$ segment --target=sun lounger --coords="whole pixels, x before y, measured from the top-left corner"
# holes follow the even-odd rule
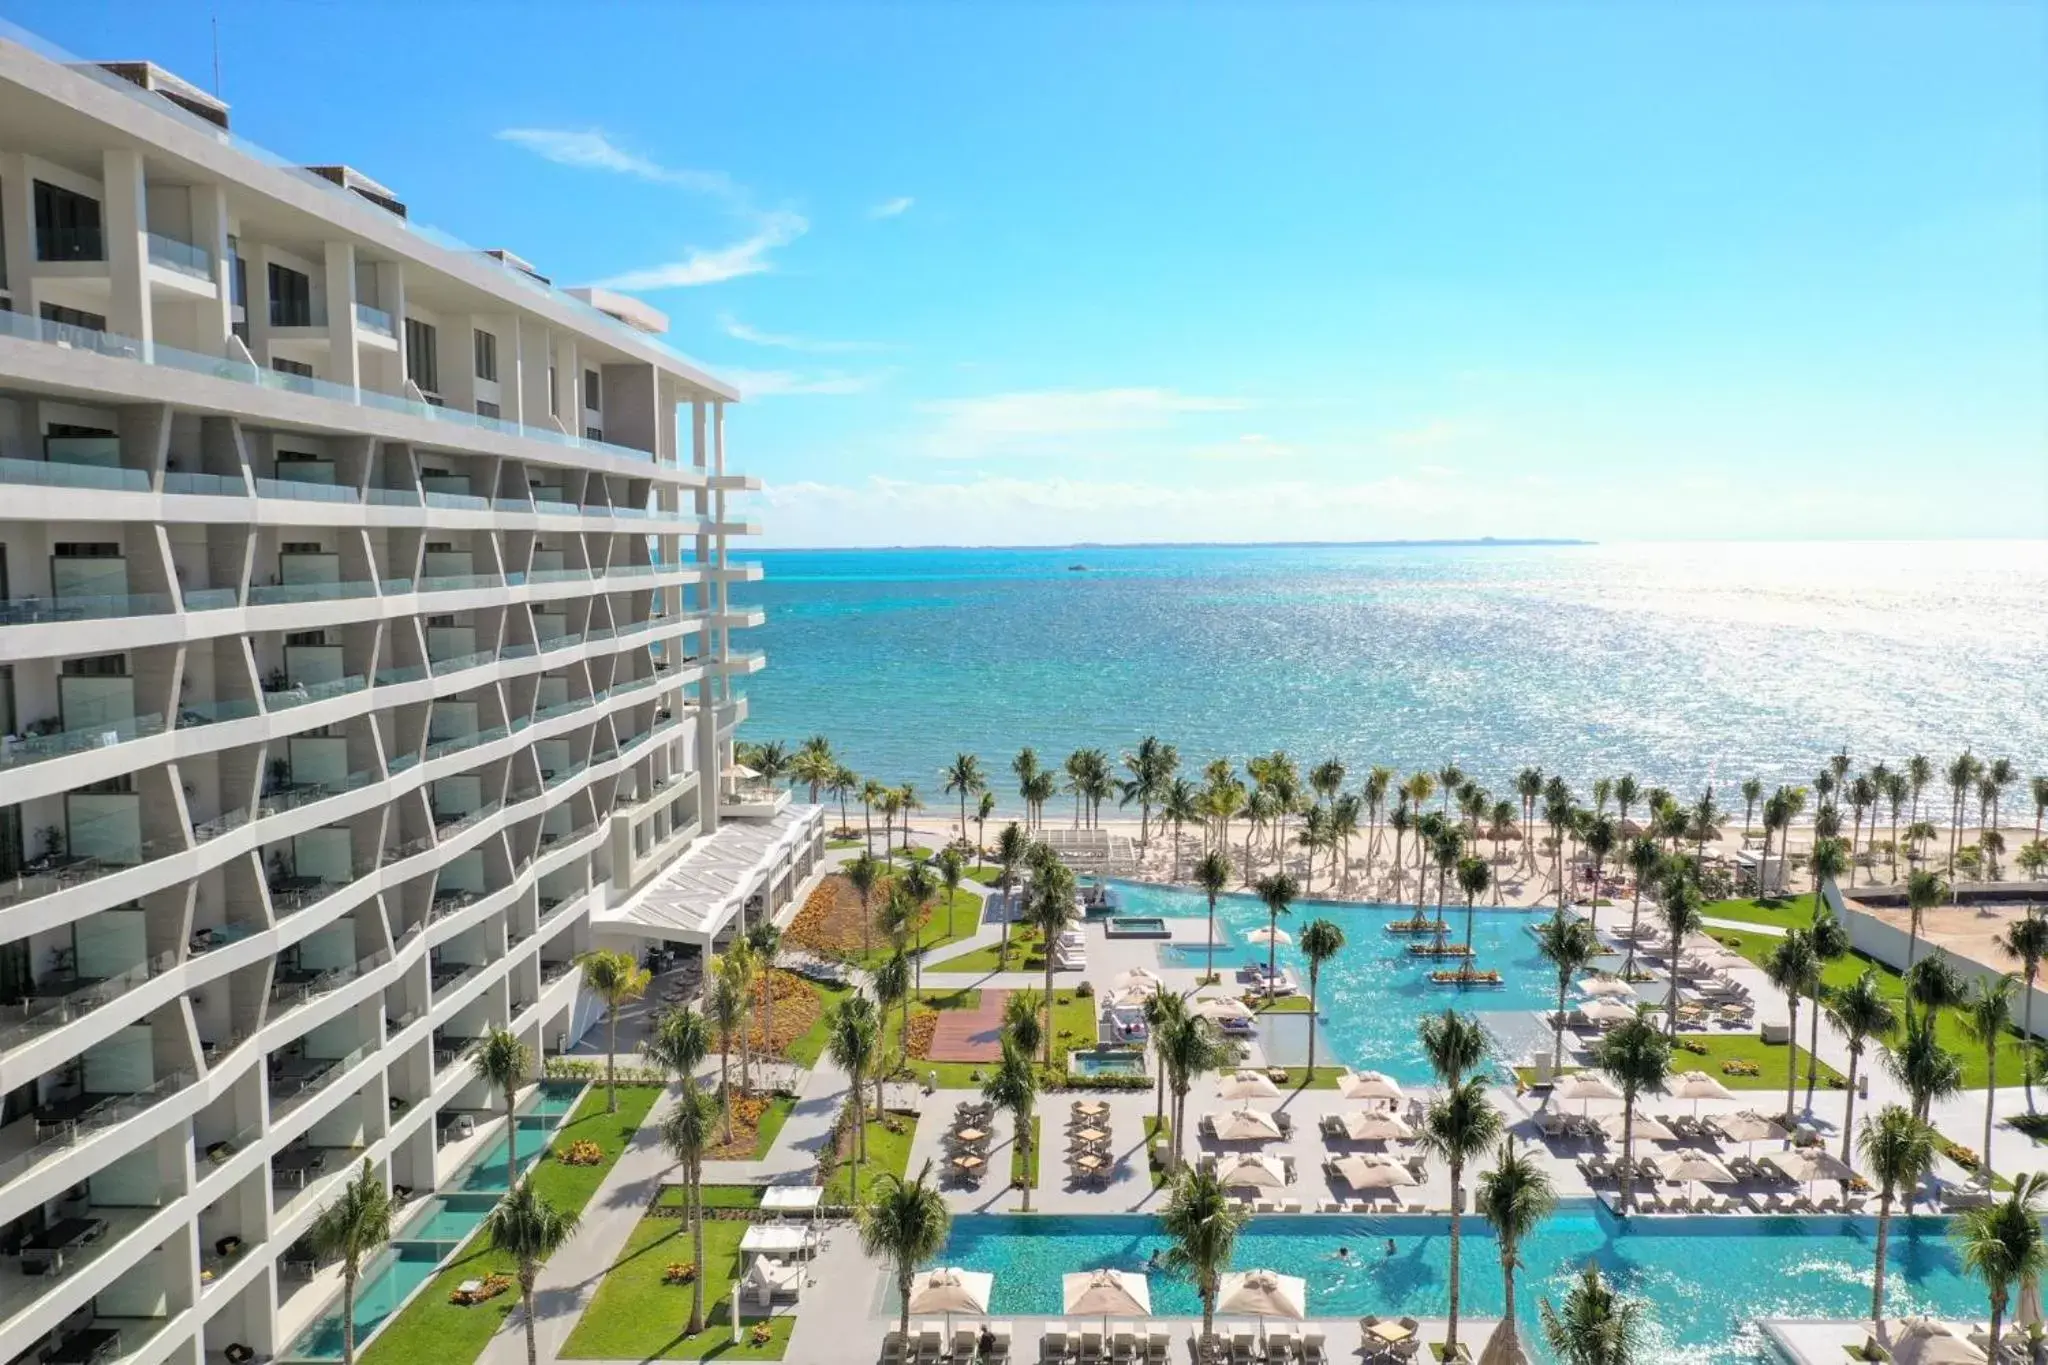
[[[1328,1359],[1325,1334],[1321,1332],[1307,1332],[1302,1339],[1303,1357],[1307,1365],[1327,1365]]]
[[[1299,1347],[1298,1339],[1290,1328],[1273,1328],[1267,1332],[1265,1356],[1268,1365],[1290,1365],[1298,1357]]]
[[[1331,1198],[1318,1201],[1317,1209],[1318,1213],[1341,1213],[1343,1209],[1343,1202]]]
[[[1146,1336],[1144,1346],[1144,1358],[1148,1365],[1163,1365],[1168,1360],[1171,1346],[1171,1332],[1157,1322],[1146,1324]]]
[[[1096,1365],[1105,1358],[1102,1332],[1085,1330],[1081,1334],[1077,1359],[1083,1365]]]
[[[1256,1340],[1253,1332],[1233,1330],[1230,1342],[1230,1357],[1231,1365],[1253,1365],[1257,1358]]]
[[[1065,1324],[1056,1322],[1048,1325],[1041,1337],[1039,1355],[1040,1365],[1057,1365],[1069,1356]]]

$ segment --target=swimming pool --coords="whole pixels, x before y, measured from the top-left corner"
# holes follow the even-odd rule
[[[355,1335],[359,1350],[368,1334],[396,1312],[417,1289],[435,1277],[442,1257],[452,1248],[436,1243],[397,1243],[373,1258],[360,1281],[354,1306]],[[322,1361],[341,1360],[343,1344],[339,1305],[313,1323],[288,1352],[291,1359]]]
[[[1524,1245],[1517,1309],[1533,1332],[1542,1296],[1557,1301],[1589,1258],[1629,1294],[1651,1301],[1651,1360],[1716,1365],[1775,1358],[1754,1322],[1763,1317],[1856,1319],[1868,1311],[1876,1223],[1868,1218],[1809,1219],[1732,1217],[1612,1219],[1597,1203],[1567,1200]],[[1255,1217],[1238,1240],[1233,1264],[1240,1269],[1269,1268],[1308,1279],[1311,1316],[1443,1316],[1447,1312],[1448,1219],[1442,1216],[1359,1217],[1314,1215]],[[1145,1272],[1152,1253],[1168,1246],[1154,1217],[1142,1215],[1073,1216],[956,1214],[949,1242],[936,1263],[995,1273],[993,1314],[1059,1315],[1063,1273],[1101,1266]],[[1894,1219],[1888,1258],[1888,1299],[1893,1313],[1932,1312],[1957,1319],[1984,1316],[1985,1291],[1965,1278],[1941,1218]],[[1478,1318],[1498,1316],[1503,1303],[1497,1251],[1483,1219],[1465,1219],[1461,1312]],[[1200,1305],[1189,1282],[1151,1270],[1153,1308],[1161,1316],[1198,1315]],[[1347,1262],[1335,1257],[1340,1246],[1353,1253]]]
[[[1140,1050],[1100,1047],[1085,1049],[1070,1049],[1068,1066],[1071,1073],[1087,1076],[1141,1076],[1146,1074],[1144,1053]]]
[[[451,1195],[430,1198],[421,1213],[402,1227],[395,1240],[403,1242],[460,1242],[479,1226],[499,1200],[495,1194]]]
[[[1532,1014],[1555,1006],[1555,974],[1539,953],[1531,930],[1541,913],[1479,908],[1475,913],[1473,943],[1478,965],[1502,972],[1503,985],[1467,992],[1429,982],[1432,960],[1408,956],[1409,938],[1386,933],[1386,924],[1413,914],[1413,907],[1306,901],[1297,903],[1282,924],[1295,937],[1311,918],[1330,918],[1344,929],[1348,945],[1322,972],[1317,1058],[1385,1072],[1404,1082],[1422,1083],[1431,1077],[1416,1040],[1416,1021],[1422,1015],[1451,1007],[1473,1013],[1507,1047],[1532,1035]],[[1243,934],[1268,922],[1267,910],[1254,896],[1230,895],[1217,899],[1218,938],[1236,941],[1216,951],[1218,971],[1229,972],[1254,957],[1263,965],[1267,949],[1243,944]],[[1126,914],[1200,920],[1207,915],[1207,899],[1200,893],[1148,884],[1116,883]],[[1271,1015],[1262,1026],[1270,1061],[1296,1066],[1306,1060],[1306,1015]],[[1200,968],[1207,948],[1178,942],[1160,947],[1162,965]],[[1276,961],[1306,987],[1308,970],[1295,944],[1279,945]],[[1463,941],[1463,911],[1446,908],[1454,936]]]

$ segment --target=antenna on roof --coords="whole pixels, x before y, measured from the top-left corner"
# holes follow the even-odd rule
[[[219,33],[217,12],[211,16],[213,71],[213,93],[216,99],[220,98],[221,89]]]

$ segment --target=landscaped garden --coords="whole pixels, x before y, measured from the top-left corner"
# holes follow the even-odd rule
[[[519,1303],[515,1277],[512,1291],[466,1307],[449,1300],[462,1281],[515,1273],[512,1257],[491,1250],[487,1234],[479,1230],[362,1352],[363,1365],[411,1365],[423,1361],[452,1365],[476,1360]],[[661,1093],[657,1086],[620,1086],[618,1113],[607,1113],[606,1086],[593,1083],[568,1121],[556,1132],[550,1152],[526,1176],[534,1189],[558,1209],[580,1213],[609,1174]],[[595,1143],[601,1156],[592,1164],[572,1165],[556,1157],[581,1141]]]
[[[825,957],[866,966],[875,964],[894,950],[892,944],[875,923],[875,913],[888,894],[880,884],[869,896],[869,907],[864,913],[859,894],[845,875],[836,872],[821,879],[787,929],[784,940],[791,946],[804,948]],[[927,908],[923,919],[912,936],[911,946],[928,954],[974,935],[981,926],[982,895],[965,887],[949,893],[942,885]]]
[[[829,1205],[845,1205],[864,1202],[884,1173],[902,1176],[906,1173],[915,1127],[914,1117],[905,1115],[886,1115],[879,1119],[871,1117],[866,1122],[867,1153],[859,1168],[858,1200],[852,1186],[851,1135],[842,1123],[836,1135],[839,1154],[831,1174],[825,1183],[824,1202]]]
[[[734,1282],[743,1270],[739,1246],[749,1223],[707,1217],[704,1226],[704,1259],[693,1271],[703,1279],[705,1330],[695,1338],[684,1335],[695,1286],[670,1270],[694,1265],[694,1246],[687,1218],[652,1214],[639,1222],[561,1350],[563,1358],[617,1360],[782,1360],[795,1319],[787,1313],[760,1319],[743,1316],[739,1340],[735,1343],[731,1315]],[[766,1323],[766,1340],[758,1343],[751,1336],[754,1322]],[[706,1208],[735,1206],[713,1200],[715,1186],[705,1188]],[[420,1358],[440,1363],[439,1355]]]

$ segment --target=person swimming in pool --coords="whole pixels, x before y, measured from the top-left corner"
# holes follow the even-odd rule
[[[1341,1245],[1334,1254],[1334,1258],[1340,1261],[1347,1262],[1351,1259],[1350,1249],[1346,1246]]]
[[[1394,1239],[1390,1238],[1386,1240],[1385,1249],[1385,1253],[1386,1257],[1391,1258],[1396,1255],[1397,1249],[1396,1244]]]
[[[1155,1271],[1159,1269],[1161,1264],[1161,1253],[1159,1249],[1155,1248],[1151,1251],[1146,1268],[1150,1271]]]

